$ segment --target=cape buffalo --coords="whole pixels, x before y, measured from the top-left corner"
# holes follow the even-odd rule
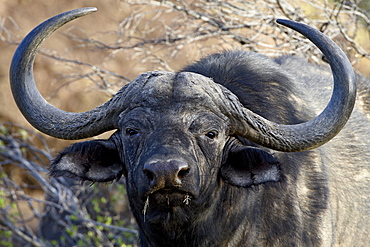
[[[369,121],[369,86],[365,79],[354,74],[352,67],[345,55],[335,43],[318,31],[305,25],[285,20],[277,21],[299,32],[312,41],[323,53],[330,65],[332,73],[326,68],[310,64],[301,59],[290,56],[271,59],[261,55],[240,51],[229,51],[208,56],[176,73],[155,71],[143,74],[125,86],[108,102],[90,111],[79,113],[64,112],[47,103],[37,90],[33,77],[33,61],[38,48],[44,39],[65,23],[96,10],[95,8],[84,8],[60,14],[42,23],[28,34],[15,52],[10,71],[10,79],[14,98],[23,114],[34,127],[53,137],[67,139],[80,139],[94,136],[109,130],[117,129],[109,139],[86,141],[74,144],[62,151],[51,164],[51,176],[72,176],[95,182],[103,182],[126,177],[130,205],[139,227],[141,246],[365,246],[369,244],[370,210],[369,196],[370,192]],[[353,112],[356,96],[356,76],[358,81],[358,102]]]

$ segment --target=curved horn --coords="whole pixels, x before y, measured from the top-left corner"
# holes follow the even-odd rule
[[[36,128],[42,132],[51,136],[64,139],[80,139],[94,136],[109,130],[115,129],[114,122],[114,111],[110,110],[113,99],[102,105],[90,111],[82,113],[73,113],[63,111],[51,105],[42,97],[37,88],[34,80],[33,71],[33,63],[38,49],[44,40],[56,30],[65,24],[79,17],[95,12],[97,8],[82,8],[63,13],[53,17],[42,23],[31,31],[23,40],[18,47],[13,57],[10,70],[10,80],[13,96],[20,110],[27,120]]]
[[[306,25],[288,20],[277,20],[278,23],[286,26],[302,34],[314,43],[323,53],[329,62],[334,78],[334,88],[331,99],[327,106],[321,114],[310,121],[294,125],[285,125],[277,124],[267,120],[243,107],[237,107],[230,114],[233,122],[232,133],[238,135],[243,136],[263,146],[280,151],[291,152],[302,151],[312,149],[324,144],[334,137],[345,125],[352,112],[355,103],[356,91],[355,75],[352,66],[344,53],[333,41],[317,30]]]

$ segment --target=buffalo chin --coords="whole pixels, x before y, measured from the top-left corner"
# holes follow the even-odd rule
[[[157,206],[153,206],[148,208],[144,215],[144,221],[145,223],[154,224],[162,224],[168,227],[168,226],[174,224],[172,223],[176,222],[176,225],[182,225],[189,221],[189,214],[184,205],[184,206],[163,207]]]

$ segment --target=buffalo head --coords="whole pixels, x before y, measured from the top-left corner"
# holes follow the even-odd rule
[[[312,120],[294,125],[283,125],[269,121],[245,108],[231,91],[200,74],[188,72],[175,73],[165,72],[150,72],[143,74],[125,86],[109,101],[93,110],[81,113],[64,112],[47,103],[38,92],[33,77],[33,61],[38,48],[44,39],[63,24],[83,15],[93,12],[95,8],[85,8],[64,13],[47,20],[32,31],[20,44],[13,58],[10,75],[13,95],[22,113],[33,126],[46,134],[62,139],[80,139],[94,136],[112,129],[118,130],[107,140],[94,140],[74,144],[61,152],[51,165],[51,174],[55,176],[68,175],[96,182],[110,181],[125,176],[127,180],[127,188],[132,210],[146,236],[151,235],[144,224],[160,224],[162,228],[172,231],[192,222],[201,222],[213,210],[217,207],[213,202],[218,200],[228,191],[219,189],[225,185],[247,187],[268,182],[278,182],[281,178],[279,163],[268,150],[272,149],[287,152],[304,151],[320,146],[335,136],[345,124],[351,113],[355,99],[355,80],[351,65],[341,50],[329,39],[319,32],[302,24],[284,20],[278,22],[302,33],[319,47],[331,65],[334,78],[334,89],[331,100],[323,112]],[[243,138],[267,148],[259,148],[243,145]]]

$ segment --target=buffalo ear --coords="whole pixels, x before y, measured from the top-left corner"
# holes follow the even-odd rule
[[[125,171],[124,165],[121,161],[115,145],[110,140],[95,140],[77,143],[76,143],[63,150],[52,162],[50,169],[50,175],[55,177],[62,176],[77,177],[82,180],[86,180],[94,182],[107,182],[115,179],[119,179]]]
[[[262,184],[268,182],[277,182],[281,179],[279,163],[271,154],[263,150],[256,148],[238,145],[230,150],[228,157],[225,163],[221,168],[221,177],[228,183],[240,187],[249,187],[255,185]]]

